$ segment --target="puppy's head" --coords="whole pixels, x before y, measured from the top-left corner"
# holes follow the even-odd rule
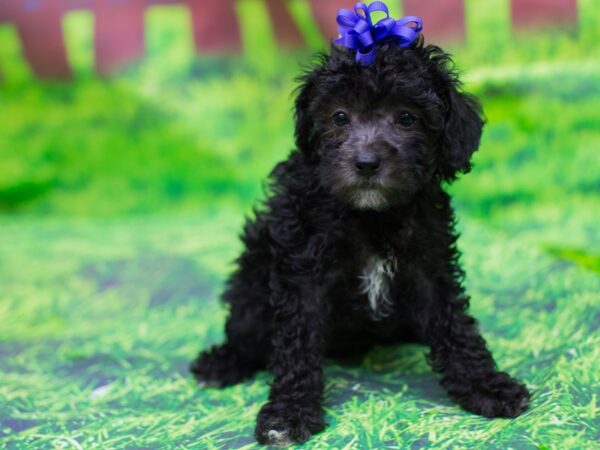
[[[371,66],[364,66],[355,61],[354,54],[348,49],[333,47],[329,55],[321,55],[316,66],[302,78],[296,103],[296,139],[298,148],[319,165],[316,174],[324,187],[354,208],[382,210],[409,202],[418,191],[428,184],[454,180],[458,173],[469,172],[471,155],[478,148],[483,125],[480,106],[476,99],[460,91],[460,84],[451,67],[450,57],[437,47],[418,44],[403,49],[392,43],[387,43],[378,48],[376,60]]]

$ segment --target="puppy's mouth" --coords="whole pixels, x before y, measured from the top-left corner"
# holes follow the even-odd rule
[[[385,173],[377,173],[370,177],[358,176],[354,170],[341,170],[334,172],[334,177],[330,178],[325,178],[330,184],[331,191],[341,200],[353,209],[382,211],[391,207],[400,201],[400,193],[396,184],[390,182]]]
[[[371,209],[374,210],[384,210],[388,205],[387,193],[383,186],[379,183],[365,182],[354,186],[347,191],[347,196],[350,202],[355,208],[363,210]]]

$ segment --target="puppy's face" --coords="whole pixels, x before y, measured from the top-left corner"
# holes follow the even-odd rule
[[[447,68],[448,56],[435,47],[402,49],[391,44],[380,48],[375,63],[367,68],[356,63],[351,52],[334,48],[330,55],[323,57],[320,65],[306,76],[296,103],[296,134],[299,147],[318,162],[316,173],[322,185],[352,208],[381,210],[407,203],[425,184],[455,179],[456,173],[469,171],[470,156],[478,146],[482,125],[478,103],[458,90],[455,75]]]
[[[318,171],[322,183],[341,199],[356,208],[382,210],[392,205],[406,202],[432,174],[431,169],[433,156],[432,145],[428,138],[428,126],[426,116],[420,108],[405,98],[384,98],[377,102],[362,102],[353,96],[349,95],[336,98],[320,107],[316,117],[320,132],[320,145],[316,150],[321,157]]]

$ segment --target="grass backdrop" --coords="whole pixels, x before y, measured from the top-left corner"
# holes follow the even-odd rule
[[[186,371],[187,363],[200,348],[221,341],[225,312],[218,302],[220,288],[240,247],[236,238],[244,215],[262,194],[262,183],[270,168],[293,148],[292,97],[295,76],[310,59],[309,53],[280,53],[274,44],[263,3],[247,0],[240,3],[245,49],[245,57],[192,57],[186,11],[178,7],[151,8],[147,15],[149,57],[110,80],[97,79],[92,72],[91,15],[79,12],[67,15],[64,22],[70,59],[78,76],[72,84],[37,83],[24,63],[14,29],[0,26],[0,65],[5,80],[0,87],[0,437],[0,448],[253,448],[253,419],[268,393],[266,372],[249,382],[221,391],[197,390]],[[376,349],[356,368],[328,363],[326,395],[328,430],[312,439],[306,448],[594,448],[600,439],[599,397],[600,186],[600,6],[596,0],[580,0],[580,29],[511,35],[506,0],[467,1],[468,45],[452,48],[469,89],[483,100],[488,122],[473,172],[451,187],[460,218],[461,240],[473,309],[501,367],[525,380],[535,394],[531,410],[519,419],[490,421],[462,411],[447,399],[425,363],[423,346],[407,346]],[[293,0],[289,6],[314,50],[322,46],[303,0]]]

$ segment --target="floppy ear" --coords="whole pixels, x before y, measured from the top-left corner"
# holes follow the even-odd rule
[[[447,93],[446,100],[446,114],[442,138],[442,157],[440,171],[443,179],[450,181],[454,180],[459,173],[468,173],[471,168],[471,156],[478,149],[484,123],[482,116],[482,108],[478,100],[474,96],[459,91],[453,82]]]
[[[314,125],[309,109],[314,83],[313,78],[315,77],[310,73],[299,79],[302,83],[297,90],[298,93],[295,102],[295,134],[296,144],[299,149],[304,152],[309,152],[312,146],[312,140]]]

